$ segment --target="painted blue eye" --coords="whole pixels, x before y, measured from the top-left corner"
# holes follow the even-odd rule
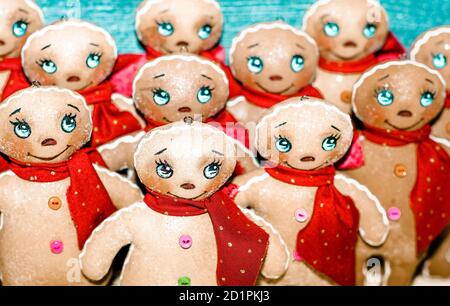
[[[276,142],[276,146],[277,150],[283,153],[287,153],[287,152],[291,151],[292,147],[292,145],[289,140],[283,137],[279,137],[281,138],[277,138]]]
[[[86,60],[86,64],[89,68],[93,69],[99,66],[101,59],[102,55],[97,53],[91,53]]]
[[[17,37],[22,37],[26,34],[28,29],[29,23],[23,20],[20,20],[13,24],[12,30],[13,34]]]
[[[291,69],[295,72],[297,73],[301,71],[304,67],[305,63],[304,58],[300,55],[294,55],[291,62]]]
[[[387,106],[391,105],[394,101],[394,96],[391,90],[386,89],[382,89],[377,95],[377,97],[378,103],[382,105],[383,106]]]
[[[163,22],[165,23],[160,23],[158,27],[158,31],[161,35],[166,37],[171,36],[174,32],[174,28],[172,24],[167,22]]]
[[[434,55],[433,60],[433,66],[438,69],[442,69],[446,67],[447,65],[447,59],[445,55],[440,53],[441,54]]]
[[[199,38],[203,40],[205,40],[210,36],[212,31],[212,27],[208,24],[207,24],[203,26],[202,26],[199,31],[198,34]]]
[[[197,99],[200,103],[205,104],[209,102],[212,98],[212,89],[211,89],[208,87],[203,87],[198,91],[197,98]]]
[[[204,176],[208,179],[212,179],[216,177],[219,173],[221,164],[218,162],[213,162],[204,168]]]
[[[261,72],[262,72],[263,68],[264,68],[264,64],[261,58],[259,57],[253,56],[249,58],[248,59],[248,69],[253,73],[257,74]]]
[[[172,168],[168,163],[164,162],[157,162],[157,164],[156,171],[158,176],[164,179],[168,179],[173,176],[174,172]]]
[[[337,145],[339,138],[335,136],[331,136],[326,138],[325,138],[322,144],[322,146],[323,150],[327,151],[331,151],[335,149]]]
[[[158,105],[164,105],[168,104],[170,100],[170,96],[168,92],[161,89],[157,89],[152,92],[154,93],[153,98],[154,102]]]
[[[326,24],[325,23],[324,30],[323,28],[325,34],[330,37],[335,37],[339,35],[340,29],[338,24],[336,23],[330,22]]]
[[[45,59],[38,62],[38,63],[45,72],[49,74],[54,74],[57,70],[57,66],[54,62],[50,60]]]
[[[11,123],[14,127],[14,132],[19,138],[24,139],[30,137],[31,133],[31,127],[24,121],[17,121],[15,122],[11,122]]]
[[[431,105],[433,103],[435,96],[435,94],[431,92],[427,91],[423,93],[421,97],[420,103],[423,107],[427,107]]]
[[[61,126],[62,130],[66,133],[71,133],[75,130],[77,126],[76,119],[76,115],[65,115],[61,122]]]
[[[373,24],[367,24],[364,29],[363,32],[364,36],[369,39],[374,37],[376,33],[377,29],[377,26]]]

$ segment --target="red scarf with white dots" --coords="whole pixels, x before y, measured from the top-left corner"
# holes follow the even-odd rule
[[[334,185],[335,168],[331,166],[313,171],[298,170],[282,166],[278,166],[274,168],[265,168],[266,172],[275,179],[291,185],[310,187],[318,187],[315,197],[313,213],[308,224],[297,234],[296,252],[305,262],[315,270],[329,278],[338,285],[354,286],[356,282],[356,274],[355,270],[356,262],[355,245],[356,247],[359,225],[359,213],[350,197],[342,195]]]
[[[206,200],[196,201],[176,198],[151,191],[145,196],[144,201],[152,210],[165,215],[180,217],[189,217],[209,214],[214,230],[216,241],[218,259],[216,273],[217,284],[220,286],[254,286],[259,275],[267,251],[269,240],[269,236],[265,231],[248,219],[224,191],[222,190],[217,192]]]
[[[141,129],[139,121],[129,112],[120,110],[117,106],[112,103],[112,85],[108,82],[104,82],[101,84],[79,92],[85,99],[88,105],[93,107],[92,115],[93,129],[91,140],[91,147],[97,147],[124,135],[132,133]]]
[[[116,211],[107,191],[93,166],[92,156],[87,151],[79,151],[72,156],[69,161],[52,164],[48,163],[42,164],[29,164],[13,160],[9,162],[9,169],[22,179],[30,182],[43,183],[57,182],[70,178],[70,184],[66,194],[69,210],[77,232],[79,250],[83,248],[85,242],[89,237],[92,231],[106,218]]]
[[[363,134],[368,140],[377,144],[393,147],[399,147],[414,143],[417,145],[417,176],[415,185],[410,195],[410,205],[415,217],[416,234],[417,244],[417,254],[420,255],[427,250],[432,241],[441,234],[444,229],[450,222],[450,192],[447,190],[450,185],[450,158],[444,149],[430,138],[431,127],[427,125],[421,129],[412,132],[388,130],[365,126]]]
[[[3,89],[3,92],[0,92],[1,97],[0,100],[3,101],[8,97],[18,91],[26,88],[30,86],[30,84],[27,79],[23,72],[21,61],[21,58],[6,58],[0,61],[0,72],[9,71],[10,73],[9,79]]]
[[[373,67],[381,63],[394,60],[398,60],[405,54],[406,50],[392,33],[389,33],[385,43],[381,50],[362,59],[357,61],[339,62],[335,62],[329,61],[323,58],[320,58],[319,63],[319,67],[324,70],[337,73],[348,74],[360,74]]]

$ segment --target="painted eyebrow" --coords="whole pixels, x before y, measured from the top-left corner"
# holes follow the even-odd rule
[[[341,132],[341,130],[335,126],[333,125],[331,125],[332,128],[340,132]]]
[[[445,41],[446,40],[442,40],[438,42],[434,45],[440,45],[444,43]]]
[[[210,77],[204,74],[201,74],[201,76],[212,81],[214,80]]]
[[[20,8],[17,10],[26,14],[28,14],[30,13],[26,10],[22,8]]]
[[[255,44],[248,46],[248,49],[251,49],[256,47],[259,46],[259,43],[255,43]]]
[[[42,51],[51,47],[51,44],[45,46],[40,50]]]
[[[330,16],[330,14],[326,14],[322,16],[321,15],[320,20],[323,21],[323,19],[324,19],[329,16]]]
[[[91,43],[89,44],[96,47],[100,47],[100,45],[95,43]]]
[[[166,148],[165,148],[160,151],[154,154],[155,155],[159,155],[163,153],[168,149]]]
[[[79,112],[80,112],[79,108],[71,104],[67,104],[67,106],[68,106],[75,109]]]
[[[425,82],[426,81],[434,85],[434,83],[431,79],[425,78]]]
[[[388,74],[384,76],[379,79],[378,80],[378,81],[382,81],[390,77],[390,75]]]
[[[159,74],[161,75],[157,75],[152,78],[157,79],[165,76],[165,74]]]
[[[305,50],[305,48],[300,44],[296,43],[296,46],[300,48],[301,49]]]
[[[170,8],[166,8],[168,9],[165,9],[161,11],[160,10],[160,14],[162,14],[167,12],[171,9]]]
[[[275,127],[276,128],[278,128],[287,124],[287,122],[284,122],[280,124]]]
[[[224,154],[215,150],[212,150],[212,152],[221,156],[224,156]]]
[[[10,117],[20,112],[21,110],[21,108],[17,109],[10,114],[9,117]]]

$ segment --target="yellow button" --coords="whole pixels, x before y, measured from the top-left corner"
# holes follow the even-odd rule
[[[344,91],[342,92],[340,97],[342,102],[349,104],[351,103],[352,97],[352,92],[350,91]]]
[[[56,197],[51,197],[48,202],[48,205],[50,209],[55,210],[59,210],[61,207],[62,206],[62,202],[60,198]]]
[[[402,178],[406,177],[407,175],[407,170],[406,166],[401,164],[397,164],[394,169],[394,173],[397,177]]]

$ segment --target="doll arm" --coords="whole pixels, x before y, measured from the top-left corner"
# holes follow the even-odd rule
[[[138,186],[132,183],[132,182],[116,173],[110,171],[106,169],[99,166],[94,166],[111,199],[114,205],[118,209],[124,208],[141,201],[143,197],[142,193]]]
[[[258,213],[258,195],[261,188],[259,183],[265,179],[267,175],[263,169],[258,170],[236,177],[232,183],[238,186],[238,190],[237,194],[234,199],[235,202],[239,207],[253,209]]]
[[[285,273],[289,265],[290,259],[290,253],[288,248],[285,242],[281,236],[275,228],[263,218],[257,215],[253,212],[249,210],[241,208],[242,212],[252,221],[259,226],[269,234],[269,244],[264,262],[261,270],[261,274],[264,278],[269,279],[275,280],[281,278]]]
[[[367,188],[356,181],[338,173],[335,178],[335,185],[341,193],[352,198],[360,214],[360,218],[359,233],[363,241],[369,245],[375,247],[381,246],[386,240],[390,230],[389,223],[386,212],[378,200]]]
[[[145,128],[146,124],[145,122],[138,113],[135,107],[134,108],[133,100],[125,97],[119,94],[113,94],[111,98],[112,99],[112,103],[121,111],[128,112],[132,114],[134,116],[141,126],[141,128]]]
[[[119,171],[123,169],[134,169],[134,154],[138,144],[142,138],[146,133],[142,131],[125,136],[119,138],[109,143],[103,145],[98,148],[98,151],[102,157],[106,164],[108,168],[112,171]]]
[[[139,205],[133,205],[128,208],[118,211],[102,222],[93,232],[85,244],[82,251],[79,256],[80,267],[84,275],[88,278],[94,281],[102,280],[107,274],[117,253],[118,253],[123,246],[131,243],[133,237],[130,230],[127,225],[132,213]]]
[[[432,136],[431,139],[440,145],[447,153],[450,157],[450,141],[446,139]]]

